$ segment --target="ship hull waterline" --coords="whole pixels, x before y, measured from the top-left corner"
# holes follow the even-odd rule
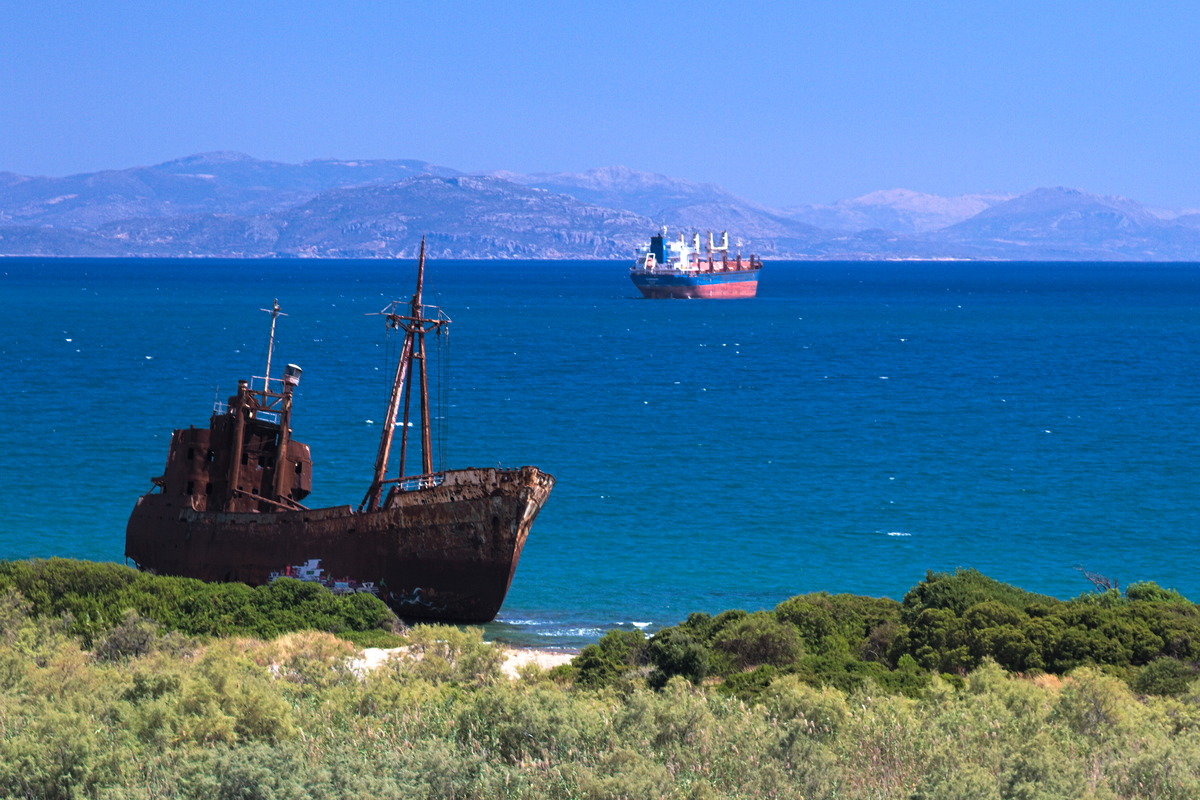
[[[317,559],[331,578],[375,583],[378,594],[402,619],[481,623],[493,620],[505,599],[531,526],[554,484],[553,477],[531,466],[517,469],[463,469],[440,473],[441,484],[413,491],[395,491],[379,510],[357,512],[348,506],[296,511],[227,513],[195,510],[190,497],[151,493],[140,498],[127,526],[126,555],[142,569],[160,574],[261,585],[290,566]]]
[[[732,273],[704,273],[696,275],[689,275],[637,272],[631,273],[632,280],[644,297],[650,299],[726,299],[751,298],[756,296],[759,270]]]

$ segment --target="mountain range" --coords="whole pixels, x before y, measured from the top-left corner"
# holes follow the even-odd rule
[[[1069,188],[1040,188],[1018,196],[984,193],[945,197],[896,188],[830,204],[773,208],[738,197],[722,187],[614,166],[574,173],[468,173],[418,160],[318,160],[295,164],[260,160],[234,152],[196,154],[157,165],[60,177],[34,177],[0,172],[0,254],[72,256],[382,257],[411,256],[424,235],[434,256],[466,258],[625,258],[662,224],[677,230],[727,230],[750,251],[773,258],[862,259],[1200,260],[1200,213],[1155,211],[1126,198],[1093,195]]]

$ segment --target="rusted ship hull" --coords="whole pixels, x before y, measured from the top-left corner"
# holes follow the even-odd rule
[[[153,572],[217,581],[238,581],[253,585],[265,583],[289,566],[318,558],[329,576],[376,584],[376,593],[403,618],[479,623],[493,620],[505,598],[532,523],[554,485],[554,478],[531,466],[517,469],[462,469],[437,474],[440,484],[405,492],[396,487],[377,510],[355,511],[348,506],[267,512],[226,512],[197,510],[193,496],[152,493],[141,496],[127,526],[126,555],[142,568]]]

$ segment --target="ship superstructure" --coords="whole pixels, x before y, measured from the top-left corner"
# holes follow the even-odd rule
[[[291,410],[302,370],[289,363],[279,379],[270,377],[275,324],[281,314],[277,301],[272,310],[272,330],[265,377],[239,381],[237,393],[215,407],[208,427],[174,430],[164,472],[138,501],[127,525],[125,554],[141,568],[158,573],[257,585],[286,576],[375,593],[403,617],[480,623],[493,620],[506,594],[532,524],[553,486],[554,478],[531,465],[514,469],[476,468],[435,471],[432,464],[426,337],[443,335],[450,320],[442,311],[422,303],[425,260],[422,241],[415,292],[410,301],[392,303],[381,312],[388,327],[405,333],[395,370],[371,482],[360,505],[310,508],[301,504],[313,488],[310,448],[292,437]],[[414,405],[420,472],[406,470]],[[397,457],[393,455],[397,427],[400,431]]]
[[[713,233],[708,231],[706,247],[702,249],[701,234],[693,232],[690,238],[681,233],[674,239],[669,238],[665,225],[639,253],[630,271],[631,280],[646,298],[746,298],[755,296],[762,263],[754,254],[743,258],[740,252],[731,255],[728,232],[722,232],[719,244],[715,243]]]

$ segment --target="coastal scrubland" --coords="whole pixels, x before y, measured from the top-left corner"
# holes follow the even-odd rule
[[[338,597],[313,586],[227,587],[138,574],[119,566],[52,560],[0,564],[0,797],[29,798],[781,798],[936,800],[1029,800],[1200,797],[1200,607],[1150,583],[1060,600],[1022,591],[971,571],[930,574],[900,601],[820,593],[792,597],[770,611],[697,614],[648,638],[637,631],[612,631],[566,666],[505,678],[501,653],[476,630],[432,625],[400,629],[382,604],[370,596]],[[366,672],[353,667],[364,634],[404,643],[407,654]]]

